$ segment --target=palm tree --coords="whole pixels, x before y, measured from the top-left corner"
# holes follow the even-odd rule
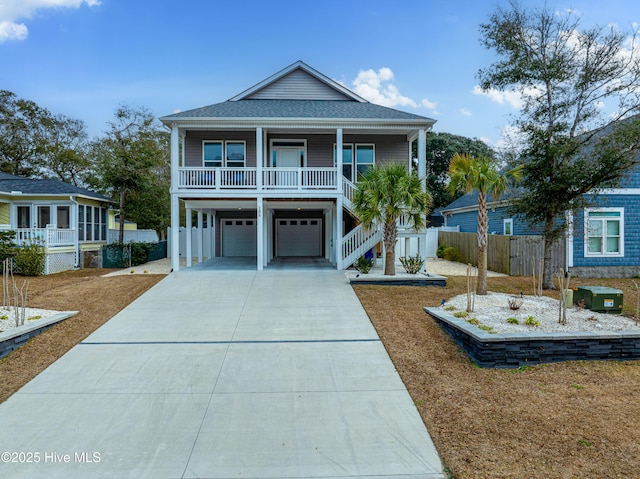
[[[385,275],[395,275],[395,247],[397,239],[397,223],[400,217],[405,216],[410,226],[417,230],[423,228],[426,224],[426,217],[432,202],[431,195],[426,191],[425,182],[414,173],[410,173],[405,164],[393,163],[382,167],[373,167],[360,177],[354,199],[354,210],[364,227],[370,229],[376,224],[383,224],[383,240],[385,248]]]
[[[468,193],[472,191],[478,191],[478,224],[477,228],[478,246],[478,277],[476,295],[487,295],[487,256],[488,226],[487,195],[491,195],[493,201],[498,200],[500,196],[507,188],[511,180],[519,181],[522,177],[522,166],[517,167],[508,171],[499,171],[496,161],[486,156],[473,157],[468,154],[461,155],[456,153],[451,160],[449,172],[450,182],[448,186],[450,192],[463,192]]]

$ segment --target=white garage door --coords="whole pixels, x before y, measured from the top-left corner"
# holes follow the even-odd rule
[[[222,256],[228,257],[231,256],[257,256],[257,231],[256,220],[252,219],[223,219],[221,227],[222,237]]]
[[[277,256],[304,256],[317,257],[322,255],[321,242],[321,219],[316,218],[310,219],[278,219],[276,228],[277,240]]]

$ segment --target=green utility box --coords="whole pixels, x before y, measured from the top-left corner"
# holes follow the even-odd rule
[[[578,286],[573,293],[573,305],[579,304],[581,300],[584,300],[584,307],[595,312],[619,314],[622,312],[623,302],[623,292],[619,289],[597,286]]]

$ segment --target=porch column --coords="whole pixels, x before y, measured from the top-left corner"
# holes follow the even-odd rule
[[[198,221],[197,229],[198,241],[197,248],[198,246],[198,255],[199,263],[202,263],[204,261],[203,254],[203,210],[198,208],[197,222]]]
[[[426,178],[426,129],[420,129],[418,132],[418,142],[417,146],[418,158],[418,174],[419,178],[424,179]]]
[[[211,212],[211,216],[209,218],[209,225],[211,228],[211,258],[215,258],[216,256],[216,214],[215,210]]]
[[[186,207],[186,249],[185,247],[186,255],[186,266],[191,268],[192,264],[192,210],[190,207]]]
[[[179,182],[179,172],[178,168],[179,162],[179,133],[177,125],[174,123],[171,130],[171,267],[175,273],[179,270],[180,257],[179,256],[179,229],[180,225],[179,200],[177,193]]]
[[[344,194],[343,193],[343,132],[342,128],[338,128],[336,132],[336,188],[340,195]]]
[[[336,207],[336,241],[335,245],[336,257],[336,266],[338,270],[343,270],[343,253],[342,249],[343,227],[343,199],[341,194],[337,196]],[[342,178],[341,169],[339,177]]]
[[[263,201],[262,197],[258,197],[257,200],[257,267],[258,271],[263,271],[264,253],[265,250],[263,240],[264,242],[264,222],[263,205]]]
[[[256,187],[258,191],[262,190],[262,179],[263,157],[263,130],[260,126],[256,130]]]

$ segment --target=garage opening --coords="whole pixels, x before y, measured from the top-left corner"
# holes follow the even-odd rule
[[[223,219],[221,223],[222,256],[228,257],[257,256],[257,223],[255,219]]]
[[[278,218],[276,221],[276,257],[318,257],[322,256],[322,220],[319,218]]]

